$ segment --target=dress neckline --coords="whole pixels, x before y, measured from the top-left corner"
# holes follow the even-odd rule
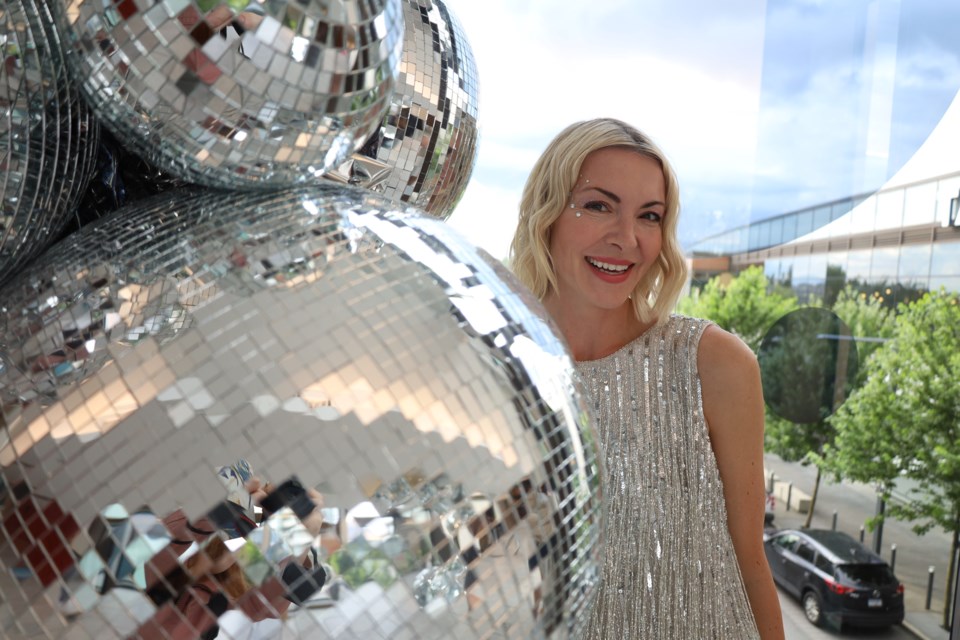
[[[656,330],[663,327],[673,319],[672,315],[664,322],[656,322],[642,332],[637,336],[624,344],[614,351],[607,355],[599,358],[586,360],[579,360],[575,361],[575,365],[595,365],[616,357],[633,348],[637,343],[642,341],[652,334]]]

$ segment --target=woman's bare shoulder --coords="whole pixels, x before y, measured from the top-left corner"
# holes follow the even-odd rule
[[[756,366],[756,356],[743,340],[734,334],[714,324],[710,324],[705,329],[698,348],[698,362],[701,375],[708,374],[713,370],[718,370],[722,371],[747,365]]]
[[[737,336],[715,325],[711,325],[704,331],[698,350],[698,373],[701,381],[704,406],[709,421],[712,417],[714,426],[718,425],[722,416],[742,411],[748,406],[755,406],[758,402],[762,405],[762,397],[760,373],[756,356],[746,344]]]

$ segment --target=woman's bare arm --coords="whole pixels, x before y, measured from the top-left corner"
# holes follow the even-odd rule
[[[739,338],[715,326],[706,329],[701,341],[698,356],[698,367],[701,380],[704,411],[723,486],[730,534],[753,612],[762,640],[783,640],[784,634],[779,600],[763,548],[763,524],[766,495],[763,474],[763,446],[764,408],[759,368],[755,355]]]

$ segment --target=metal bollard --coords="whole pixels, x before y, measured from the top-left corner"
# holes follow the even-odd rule
[[[863,543],[865,538],[865,526],[861,524],[860,531],[859,540],[862,544]]]
[[[838,517],[838,512],[834,509],[832,516],[832,531],[836,531],[837,527]]]
[[[928,569],[928,581],[926,597],[925,610],[930,610],[931,606],[932,593],[934,584],[935,567],[931,565]]]
[[[786,503],[785,507],[786,511],[789,511],[791,507],[792,494],[793,484],[791,481],[788,485]]]
[[[891,543],[891,553],[890,568],[893,572],[895,568],[897,549],[896,543]]]

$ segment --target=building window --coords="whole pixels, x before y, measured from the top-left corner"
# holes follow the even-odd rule
[[[782,234],[783,242],[788,242],[798,237],[797,230],[797,215],[791,215],[786,217],[782,221],[783,225]]]
[[[900,251],[899,247],[878,247],[873,250],[870,283],[890,283],[896,281],[898,266],[898,260]]]
[[[872,250],[866,249],[850,251],[847,264],[847,279],[858,279],[865,281],[869,278],[872,255]]]
[[[931,248],[931,244],[922,244],[918,245],[910,245],[901,247],[900,258],[898,272],[898,280],[915,282],[920,281],[926,282],[930,274]]]
[[[768,246],[779,245],[794,238],[785,238],[783,232],[783,218],[777,218],[769,222],[770,228],[770,233],[768,241]]]
[[[931,275],[936,276],[949,276],[960,277],[960,247],[960,242],[951,242],[947,243],[937,243],[933,245],[931,261]]]
[[[797,237],[801,237],[809,233],[813,230],[813,211],[807,210],[797,216]]]
[[[814,213],[814,229],[818,229],[829,223],[832,219],[831,214],[831,210],[829,205],[825,205],[817,208]]]

